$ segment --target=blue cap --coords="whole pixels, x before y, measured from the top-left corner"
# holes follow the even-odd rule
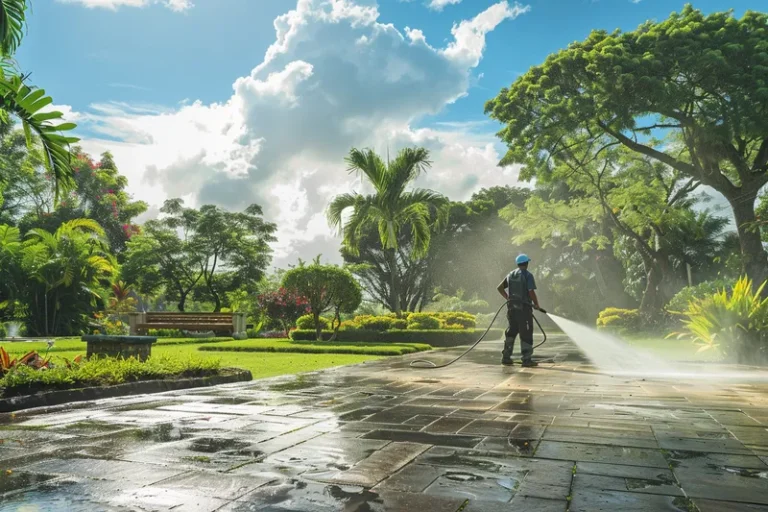
[[[531,261],[529,257],[525,254],[519,254],[521,255],[517,256],[516,261],[517,265],[521,265],[527,263]]]

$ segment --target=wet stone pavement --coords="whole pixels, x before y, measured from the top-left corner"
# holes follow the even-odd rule
[[[487,343],[447,370],[410,370],[408,357],[296,376],[155,395],[136,396],[0,416],[0,511],[120,511],[124,510],[225,511],[391,511],[484,512],[523,510],[530,512],[597,511],[768,511],[768,378],[756,369],[751,379],[719,383],[706,378],[690,381],[611,377],[596,372],[567,338],[554,336],[536,355],[555,359],[535,369],[498,366],[500,343]],[[432,359],[449,358],[456,350],[430,353]]]

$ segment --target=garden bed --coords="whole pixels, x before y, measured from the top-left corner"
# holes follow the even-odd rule
[[[250,371],[236,368],[223,368],[212,374],[203,376],[187,377],[176,375],[170,375],[161,379],[138,381],[114,385],[53,390],[44,388],[33,394],[5,395],[0,400],[0,413],[13,412],[30,408],[54,406],[74,402],[87,401],[138,394],[148,394],[239,382],[246,382],[252,380],[252,375]]]

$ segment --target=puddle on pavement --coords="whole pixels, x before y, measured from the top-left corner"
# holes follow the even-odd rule
[[[149,401],[137,403],[123,406],[112,409],[113,411],[120,412],[138,411],[155,409],[161,407],[173,406],[178,405],[182,405],[186,403],[185,401],[177,400],[162,400]]]
[[[667,458],[669,464],[672,468],[676,468],[680,466],[681,461],[695,459],[705,457],[706,455],[705,453],[693,452],[679,451],[675,450],[662,450],[662,454]]]
[[[48,481],[55,477],[48,475],[19,472],[20,473],[4,474],[0,477],[0,495],[8,492],[15,491]],[[2,503],[1,498],[0,503]]]
[[[191,441],[189,448],[192,451],[204,453],[216,453],[226,451],[233,451],[242,450],[248,447],[250,443],[224,438],[198,438]]]
[[[313,380],[308,379],[305,375],[298,375],[294,380],[274,385],[268,388],[273,391],[294,391],[306,389],[317,386],[317,383]]]
[[[370,512],[379,509],[384,500],[377,494],[361,487],[317,484],[294,479],[279,482],[261,487],[232,509],[234,512],[267,511],[297,511],[301,510],[328,511]]]
[[[186,430],[174,427],[174,425],[169,423],[170,424],[161,424],[151,428],[132,431],[134,438],[140,441],[150,441],[160,443],[164,443],[182,440],[191,437],[191,433]]]
[[[484,480],[484,477],[476,475],[469,473],[449,472],[444,475],[447,479],[459,482],[464,482]]]
[[[239,405],[256,403],[261,404],[261,402],[259,402],[252,397],[221,396],[212,400],[208,400],[203,403],[227,405]]]
[[[487,460],[463,456],[454,452],[453,454],[444,456],[434,455],[426,455],[422,457],[421,463],[426,463],[431,465],[449,467],[469,467],[483,470],[489,472],[496,473],[501,471],[502,467],[501,465]]]
[[[44,484],[29,491],[12,495],[4,498],[0,503],[0,512],[38,511],[43,512],[63,511],[72,512],[92,512],[97,510],[101,512],[126,512],[131,509],[108,506],[82,493],[82,488],[67,482],[56,484]]]
[[[728,467],[712,465],[708,465],[714,469],[724,470],[729,473],[748,478],[753,478],[768,479],[768,471],[763,471],[751,469],[737,468]]]
[[[673,482],[668,479],[662,480],[647,479],[625,478],[626,487],[628,491],[648,489],[655,487],[667,486],[672,484]]]

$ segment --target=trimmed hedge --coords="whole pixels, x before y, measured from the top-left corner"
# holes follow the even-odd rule
[[[400,343],[425,343],[435,347],[450,347],[474,343],[483,333],[484,329],[468,330],[455,330],[393,330],[385,332],[362,330],[339,331],[336,341],[345,342]],[[296,330],[291,332],[291,339],[297,341],[314,341],[316,333],[311,330]],[[503,329],[491,329],[485,340],[496,340],[502,338],[504,334]],[[323,339],[328,340],[332,335],[332,331],[323,331]]]
[[[395,344],[348,342],[313,342],[279,340],[281,341],[267,340],[250,340],[244,341],[224,343],[202,346],[197,350],[207,352],[263,352],[286,353],[329,354],[351,354],[393,356],[401,355],[430,350],[430,346],[426,344]]]

